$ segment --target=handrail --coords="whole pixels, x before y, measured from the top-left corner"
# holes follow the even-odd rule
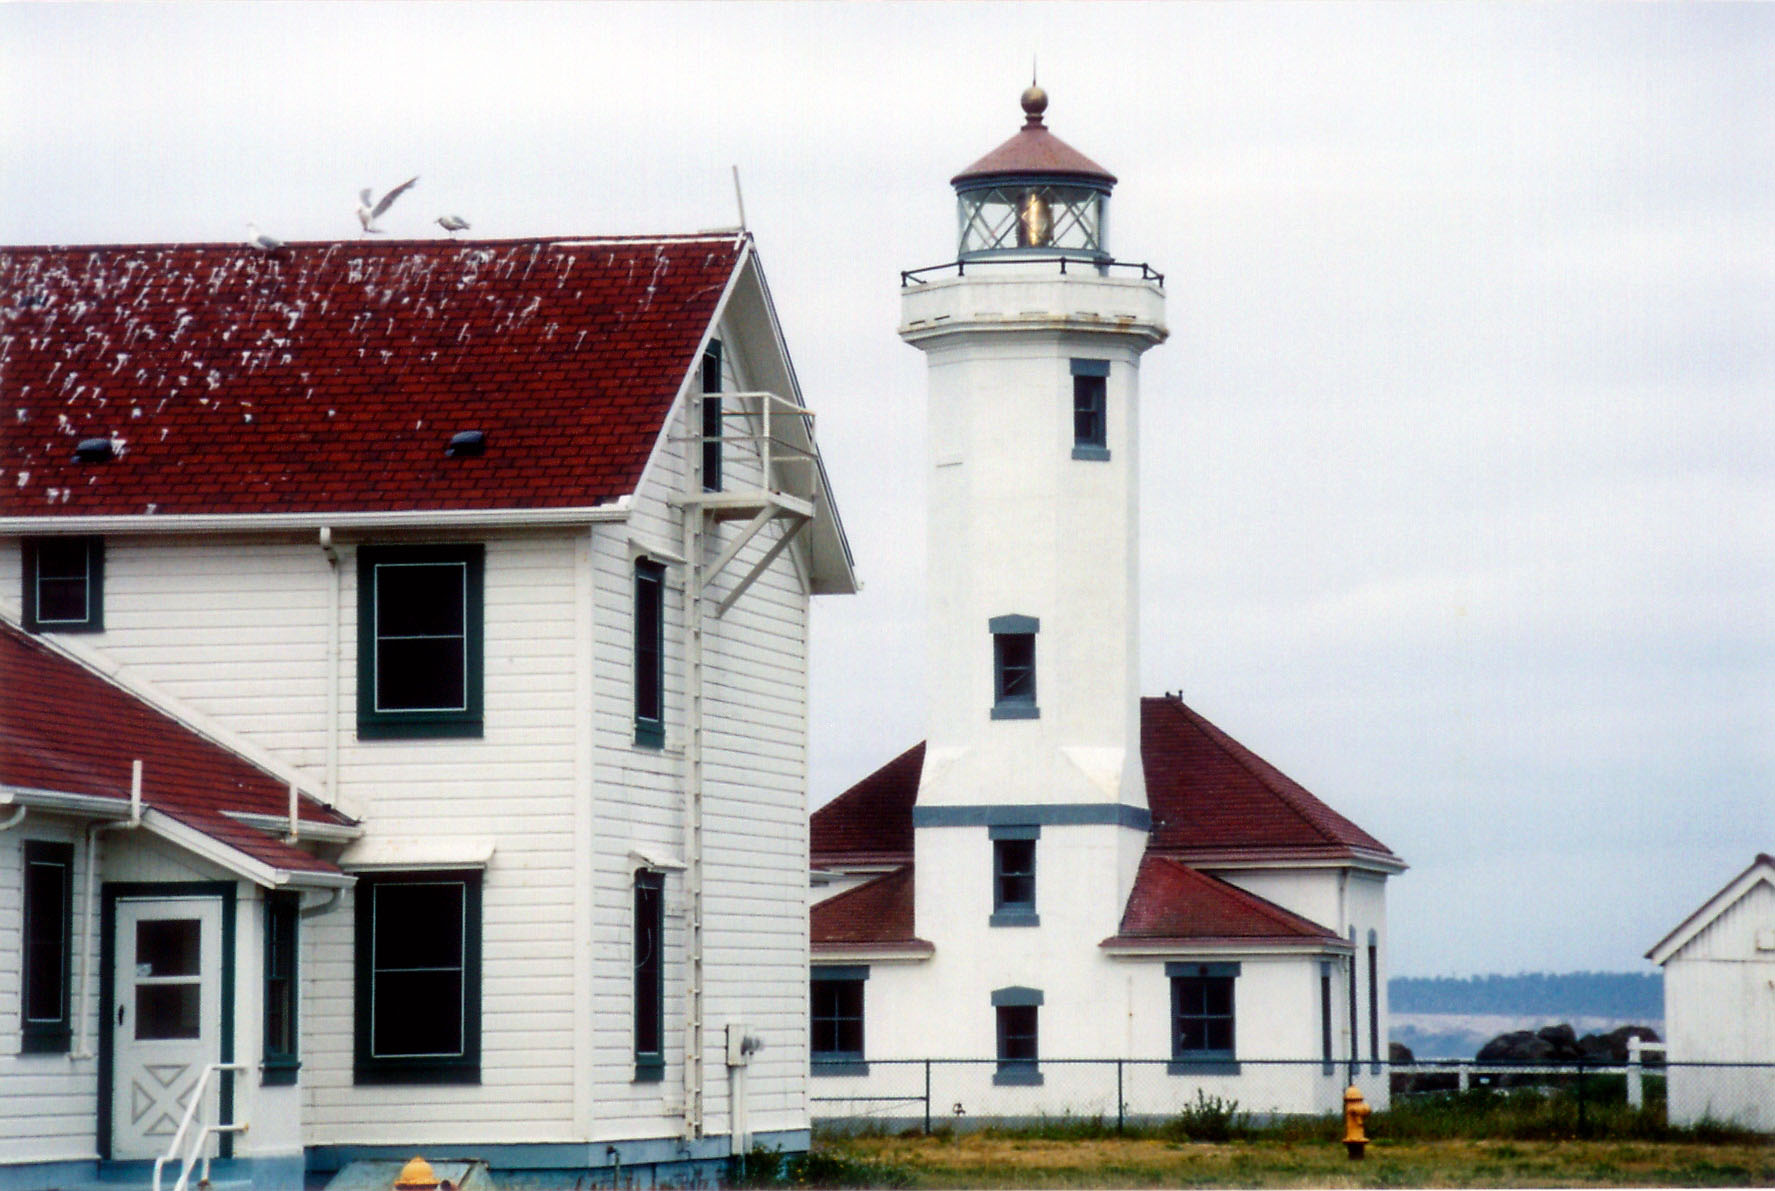
[[[182,1156],[180,1174],[173,1186],[173,1191],[186,1191],[191,1171],[210,1137],[218,1133],[235,1133],[247,1131],[248,1126],[246,1122],[218,1123],[205,1126],[196,1132],[195,1145],[186,1147],[187,1134],[204,1099],[211,1076],[218,1072],[246,1072],[249,1065],[242,1063],[213,1063],[205,1067],[191,1093],[190,1101],[166,1154],[156,1158],[153,1169],[153,1191],[161,1191],[161,1178],[164,1165],[180,1156],[181,1148],[187,1148],[191,1151]],[[203,1168],[200,1182],[208,1183],[210,1158],[202,1153]]]
[[[1065,275],[1069,264],[1081,265],[1086,268],[1106,272],[1112,269],[1138,270],[1141,280],[1157,282],[1162,287],[1165,275],[1144,262],[1130,262],[1076,255],[1035,256],[1007,254],[1002,256],[984,255],[901,272],[902,289],[914,284],[927,284],[926,275],[946,273],[952,269],[957,277],[965,276],[968,266],[1023,266],[1033,264],[1058,264],[1060,274]]]

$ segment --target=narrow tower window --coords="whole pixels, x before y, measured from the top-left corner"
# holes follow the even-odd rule
[[[633,660],[635,739],[637,744],[657,748],[664,745],[664,620],[663,611],[664,567],[647,559],[635,562],[635,590]]]
[[[996,1014],[997,1060],[994,1083],[1001,1085],[1039,1085],[1044,1081],[1038,1065],[1039,1047],[1038,1014],[1044,999],[1042,990],[1013,986],[992,991],[991,998]]]
[[[701,368],[702,410],[702,486],[706,492],[719,492],[723,485],[723,403],[720,395],[722,388],[722,346],[719,340],[711,340],[703,355]]]
[[[1074,434],[1073,459],[1107,460],[1111,457],[1107,445],[1107,381],[1109,362],[1104,360],[1074,359],[1070,362],[1073,385],[1073,412]]]
[[[1036,912],[1036,845],[1040,832],[1040,826],[993,825],[988,829],[993,848],[993,870],[994,902],[990,924],[994,926],[1039,926],[1039,917]]]
[[[992,719],[1031,719],[1040,716],[1036,701],[1036,658],[1035,641],[1040,622],[1035,618],[1017,614],[991,618],[989,625],[994,645],[994,702],[991,712]]]
[[[635,1080],[656,1081],[664,1077],[664,980],[663,949],[664,943],[663,874],[639,869],[634,876],[634,921],[633,946]]]

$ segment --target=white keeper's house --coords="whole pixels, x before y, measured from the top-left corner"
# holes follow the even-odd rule
[[[1113,176],[1045,128],[1046,93],[1034,86],[1023,94],[1024,127],[954,179],[960,226],[958,260],[905,275],[900,336],[928,356],[928,736],[813,815],[812,1010],[815,1116],[875,1112],[921,1099],[923,1068],[891,1060],[978,1060],[935,1071],[937,1111],[992,1116],[1118,1111],[1116,1072],[1057,1060],[1143,1060],[1122,1070],[1120,1097],[1131,1112],[1172,1112],[1200,1089],[1254,1111],[1328,1111],[1352,1077],[1384,1104],[1387,1027],[1386,880],[1405,866],[1389,849],[1172,696],[1141,698],[1138,688],[1138,395],[1141,355],[1166,340],[1163,279],[1148,266],[1113,260],[1106,237]]]
[[[806,736],[809,597],[855,590],[853,566],[755,249],[743,232],[675,238],[0,248],[0,1190],[145,1176],[149,1160],[217,1158],[212,1178],[299,1189],[343,1170],[353,1186],[384,1186],[414,1153],[457,1180],[482,1168],[505,1187],[706,1182],[751,1143],[795,1151],[807,1140]]]

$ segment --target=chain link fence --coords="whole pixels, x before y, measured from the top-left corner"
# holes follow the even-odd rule
[[[1168,1126],[1190,1134],[1193,1129],[1252,1129],[1341,1114],[1344,1090],[1354,1084],[1378,1113],[1377,1129],[1408,1125],[1414,1132],[1452,1136],[1500,1131],[1522,1136],[1644,1135],[1674,1129],[1775,1134],[1775,1063],[1666,1063],[1655,1053],[1631,1063],[1326,1062],[1317,1059],[1187,1063],[1148,1059],[1043,1059],[1034,1064],[984,1059],[899,1059],[813,1064],[810,1100],[815,1125],[837,1132],[1069,1126],[1122,1130]]]

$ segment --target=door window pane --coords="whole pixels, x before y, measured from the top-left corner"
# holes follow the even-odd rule
[[[198,975],[201,970],[201,940],[200,921],[196,919],[156,919],[138,921],[136,932],[136,974],[138,978],[151,978]]]
[[[200,1034],[201,986],[197,983],[182,982],[162,984],[137,984],[135,1000],[135,1038],[142,1041],[161,1040],[198,1039]]]

